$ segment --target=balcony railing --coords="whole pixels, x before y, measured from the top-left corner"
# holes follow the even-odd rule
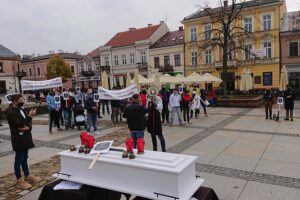
[[[237,64],[236,60],[228,60],[227,62],[227,66],[230,67],[236,67],[237,65]],[[220,68],[223,67],[223,62],[221,61],[217,62],[214,64],[215,69],[216,68]]]
[[[173,66],[169,65],[164,65],[166,66],[160,66],[159,68],[159,72],[173,72],[174,70]]]
[[[93,76],[94,76],[94,71],[89,70],[87,71],[83,71],[82,70],[81,75],[86,77]]]
[[[110,70],[110,66],[108,66],[104,65],[106,66],[102,66],[99,68],[103,71],[109,71]]]
[[[140,72],[145,71],[149,70],[148,69],[148,67],[147,62],[140,62],[142,63],[137,63],[138,68]]]

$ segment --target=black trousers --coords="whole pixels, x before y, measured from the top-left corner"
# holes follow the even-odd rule
[[[204,102],[200,101],[202,107],[204,111],[205,116],[207,114],[206,109],[206,104],[205,106]]]
[[[159,139],[161,144],[162,152],[166,152],[165,140],[163,135],[162,134],[158,134],[160,135],[157,135]],[[155,134],[151,134],[152,141],[153,147],[153,151],[157,151],[157,139]]]
[[[109,114],[110,114],[108,102],[108,100],[104,100],[101,102],[102,106],[102,112],[104,116],[105,112],[105,107],[106,107],[108,115]]]
[[[183,108],[183,116],[185,123],[187,121],[189,124],[190,117],[189,112],[189,108]]]
[[[54,124],[58,127],[56,128],[60,128],[60,124],[59,120],[60,116],[60,112],[55,110],[51,110],[49,114],[50,116],[49,131],[52,131],[52,127],[53,123],[54,121]]]
[[[166,122],[165,121],[165,118],[168,124],[169,122],[169,113],[168,104],[163,104],[162,115],[162,123]]]

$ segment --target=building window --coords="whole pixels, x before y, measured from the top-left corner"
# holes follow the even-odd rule
[[[261,76],[254,76],[254,84],[261,84]]]
[[[130,56],[130,62],[131,64],[135,64],[135,57],[134,53],[131,53]]]
[[[181,65],[180,54],[176,54],[178,55],[174,55],[175,66],[180,66]]]
[[[72,64],[71,69],[72,73],[76,72],[75,71],[75,69],[73,65]],[[38,69],[38,74],[39,72],[39,67]]]
[[[40,76],[41,75],[40,72],[40,67],[37,67],[37,75]]]
[[[264,44],[265,54],[265,58],[271,58],[272,56],[272,47],[271,42],[265,42]]]
[[[105,58],[104,56],[105,66],[109,66],[109,57],[107,55]]]
[[[272,72],[264,72],[263,75],[263,86],[272,86]]]
[[[298,47],[299,47],[298,42],[290,42],[289,45],[289,56],[298,56],[299,55],[298,52],[299,54],[298,50],[299,52]]]
[[[88,65],[87,68],[88,71],[92,71],[92,69],[91,65]]]
[[[246,32],[250,32],[250,34],[253,30],[252,31],[253,25],[252,17],[245,17],[244,20],[244,29]]]
[[[170,66],[170,56],[168,55],[166,56],[164,56],[164,66]]]
[[[0,73],[3,73],[3,64],[4,63],[0,62]]]
[[[142,63],[146,63],[146,52],[145,51],[141,51],[141,61]]]
[[[122,55],[122,64],[125,65],[127,64],[126,59],[126,55]]]
[[[265,14],[267,15],[263,15],[263,29],[264,31],[269,30],[271,30],[271,14]]]
[[[32,76],[32,70],[33,69],[29,68],[29,76]]]
[[[154,57],[154,64],[155,68],[159,68],[160,66],[160,62],[159,57]]]
[[[115,66],[119,65],[118,60],[118,56],[114,56],[114,62]]]
[[[197,52],[192,52],[191,55],[191,62],[192,66],[197,66],[197,56],[198,58]]]
[[[80,70],[82,73],[84,70],[84,65],[81,65]]]
[[[96,70],[100,70],[99,64],[96,64]]]
[[[205,53],[205,63],[208,64],[212,64],[212,50],[206,50]]]
[[[250,44],[246,45],[245,46],[244,52],[245,58],[245,60],[249,60],[251,57],[251,55],[252,45]]]
[[[210,24],[208,24],[204,26],[204,39],[211,39],[212,25]]]
[[[190,38],[191,36],[191,41],[197,41],[197,29],[195,28],[191,28],[190,31],[190,35],[191,33]]]

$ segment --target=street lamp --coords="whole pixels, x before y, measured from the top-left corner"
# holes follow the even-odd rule
[[[19,89],[20,93],[22,93],[21,84],[21,79],[26,75],[25,72],[17,70],[19,71],[16,72],[16,76],[18,79]]]

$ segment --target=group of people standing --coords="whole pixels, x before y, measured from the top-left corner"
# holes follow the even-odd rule
[[[284,120],[289,121],[287,120],[293,121],[293,113],[295,96],[295,92],[291,84],[289,84],[283,94],[283,101],[284,107],[286,111],[286,116]],[[266,89],[266,90],[263,97],[265,102],[265,111],[266,119],[270,119],[271,120],[273,119],[272,112],[272,108],[276,97],[275,93],[271,90],[270,89]]]

